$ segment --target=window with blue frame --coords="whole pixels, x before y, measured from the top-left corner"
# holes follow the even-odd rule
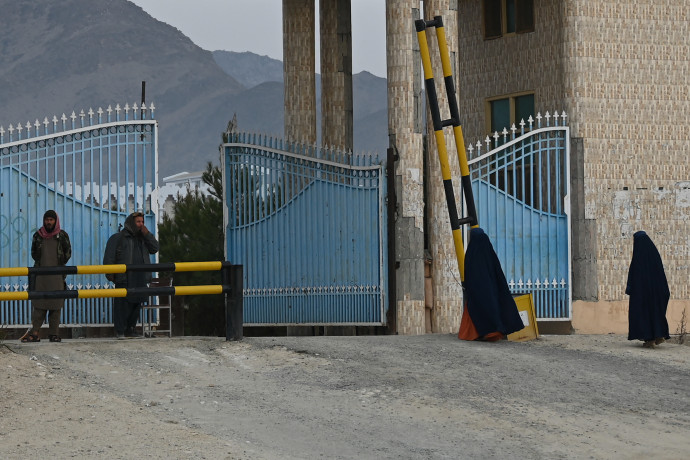
[[[483,0],[483,33],[486,40],[499,38],[505,35],[534,32],[534,0]]]

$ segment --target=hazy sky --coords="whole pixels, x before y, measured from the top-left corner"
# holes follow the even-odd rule
[[[187,36],[197,45],[206,50],[248,51],[282,60],[282,21],[281,16],[282,0],[129,0],[141,7],[154,18],[174,26]],[[365,70],[381,77],[386,77],[385,28],[385,0],[351,0],[352,6],[353,40],[353,74]],[[319,72],[318,43],[317,44],[316,72]],[[317,8],[316,20],[318,29],[318,8],[319,0],[314,0]]]

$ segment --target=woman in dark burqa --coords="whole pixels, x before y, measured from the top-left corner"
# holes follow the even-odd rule
[[[670,296],[670,292],[661,257],[656,247],[648,235],[643,231],[638,231],[633,236],[633,251],[625,293],[630,296],[629,303],[629,329],[628,340],[642,340],[644,347],[652,348],[670,338],[668,324],[666,318],[666,311]]]
[[[464,285],[466,300],[461,325],[458,337],[464,340],[478,340],[495,341],[524,328],[515,302],[509,288],[499,260],[487,235],[482,229],[477,227],[471,230],[469,243],[465,258],[465,276]]]

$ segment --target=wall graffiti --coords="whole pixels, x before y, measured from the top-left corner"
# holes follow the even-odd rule
[[[22,239],[28,229],[28,224],[23,215],[17,215],[8,217],[0,214],[0,249],[19,250],[22,246]]]

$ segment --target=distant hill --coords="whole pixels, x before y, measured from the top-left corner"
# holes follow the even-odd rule
[[[79,110],[141,101],[141,82],[146,80],[146,101],[155,103],[159,127],[159,166],[161,177],[184,171],[202,170],[207,161],[217,162],[221,134],[232,117],[237,114],[239,129],[283,136],[283,107],[282,62],[250,53],[212,52],[201,49],[177,29],[153,18],[140,8],[126,0],[63,0],[55,2],[0,0],[0,126],[7,126]],[[386,97],[385,80],[364,72],[354,77],[355,150],[385,150],[387,144]]]
[[[237,113],[239,129],[278,135],[283,135],[283,66],[281,61],[247,52],[213,51],[214,58],[224,71],[244,85],[248,89],[233,97],[233,107]],[[353,107],[355,151],[376,151],[383,155],[388,145],[387,134],[387,81],[366,71],[353,75]],[[317,112],[317,125],[319,124],[321,108],[321,92],[320,75],[316,74]]]
[[[281,61],[266,56],[262,56],[249,52],[235,52],[229,51],[217,50],[212,53],[215,61],[226,73],[234,78],[247,88],[251,88],[265,82],[283,82],[283,65]]]

